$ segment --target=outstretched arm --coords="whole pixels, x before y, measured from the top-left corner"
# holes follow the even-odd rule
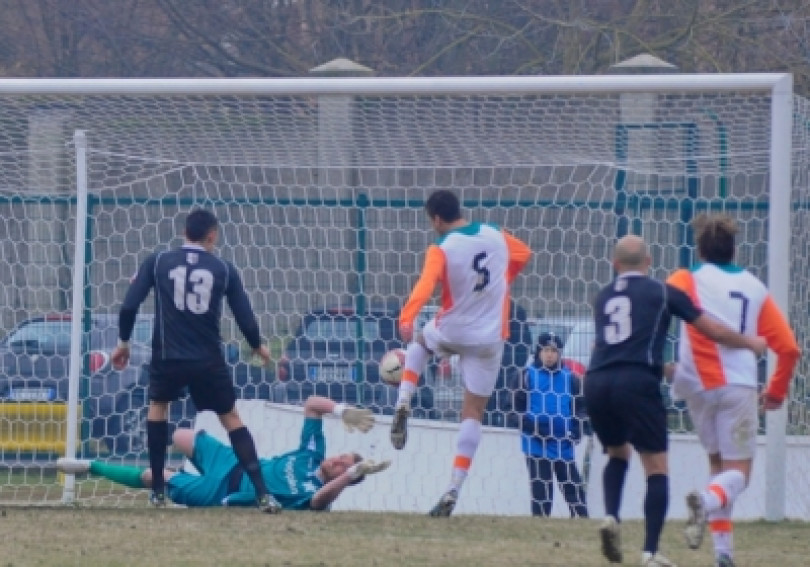
[[[312,395],[306,399],[304,406],[304,411],[305,417],[314,418],[322,418],[323,415],[332,413],[337,403],[332,400],[322,396]]]
[[[343,489],[350,485],[353,481],[347,471],[327,483],[319,489],[311,499],[310,506],[311,510],[324,510],[328,508],[335,499],[339,496]]]
[[[392,462],[388,461],[376,462],[372,460],[362,460],[349,468],[339,476],[324,485],[313,497],[310,503],[311,510],[324,510],[338,497],[342,490],[352,483],[370,474],[374,474],[387,469]]]
[[[307,398],[304,407],[304,413],[305,417],[310,418],[321,419],[324,414],[332,414],[341,418],[347,430],[350,432],[356,429],[364,433],[368,431],[373,427],[374,421],[374,417],[371,410],[358,408],[341,403],[337,403],[332,400],[322,396],[312,395]]]
[[[694,320],[691,324],[703,334],[713,340],[728,347],[749,349],[758,356],[764,355],[768,347],[763,337],[743,335],[735,331],[706,313],[702,313],[698,318]]]

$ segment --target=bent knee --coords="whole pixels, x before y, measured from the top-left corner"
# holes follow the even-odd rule
[[[192,429],[178,429],[173,433],[172,438],[173,444],[184,453],[188,453],[193,448],[195,433]]]

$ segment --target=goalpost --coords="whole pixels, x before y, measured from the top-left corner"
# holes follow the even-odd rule
[[[0,317],[5,330],[55,312],[70,322],[69,365],[38,368],[54,353],[22,344],[5,346],[3,372],[18,381],[0,389],[1,501],[31,503],[58,500],[120,505],[137,497],[94,479],[52,477],[53,460],[61,453],[129,462],[143,460],[144,379],[139,367],[122,377],[110,371],[91,317],[116,314],[133,271],[150,251],[178,244],[184,215],[195,206],[210,207],[222,221],[220,253],[240,269],[265,336],[279,352],[306,311],[346,303],[361,311],[373,302],[403,302],[420,269],[424,250],[432,238],[421,206],[435,188],[456,189],[470,218],[498,224],[530,243],[536,256],[512,292],[531,320],[587,316],[590,297],[612,277],[608,253],[617,236],[631,232],[644,235],[654,253],[654,275],[660,278],[695,259],[690,220],[701,211],[726,211],[741,223],[739,262],[765,280],[806,350],[808,322],[808,138],[810,111],[806,100],[793,95],[790,74],[761,74],[533,77],[215,79],[0,79],[0,160],[0,235],[2,239]],[[774,521],[788,515],[810,519],[810,503],[785,497],[790,470],[802,471],[808,424],[807,366],[803,359],[786,410],[770,413],[762,426],[767,457],[762,459],[763,516]],[[506,472],[477,458],[471,482],[459,504],[471,513],[489,513],[495,479],[514,470],[513,484],[525,485],[525,466],[514,444]],[[435,372],[421,386],[433,403],[425,412],[427,432],[456,418],[459,383]],[[280,384],[275,372],[258,373],[246,364],[244,353],[233,365],[239,397],[273,401]],[[424,447],[445,478],[451,446],[434,445],[426,434]],[[690,437],[689,421],[681,404],[669,407],[672,432]],[[416,510],[422,503],[399,499],[383,504],[393,509]],[[227,317],[223,329],[226,341],[237,344],[241,338]],[[393,490],[394,474],[374,480],[385,490]],[[432,500],[442,487],[425,486],[425,497]],[[401,462],[396,477],[407,479],[409,463]],[[193,418],[185,404],[172,419]],[[386,430],[372,436],[380,451]],[[683,482],[703,483],[700,470]],[[528,502],[515,501],[513,509],[528,511]],[[514,432],[499,430],[509,441],[518,443]],[[294,442],[297,430],[278,434]],[[67,374],[69,388],[56,384]]]

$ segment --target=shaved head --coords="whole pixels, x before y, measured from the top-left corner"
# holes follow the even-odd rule
[[[636,235],[628,235],[621,238],[615,246],[613,260],[614,266],[617,272],[634,271],[641,271],[645,272],[649,266],[650,258],[646,244],[642,238]]]

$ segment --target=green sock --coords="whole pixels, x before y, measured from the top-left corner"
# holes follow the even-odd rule
[[[114,482],[133,488],[145,488],[141,478],[142,473],[145,469],[137,467],[120,465],[115,465],[93,460],[90,465],[90,473],[96,475],[102,476]]]

